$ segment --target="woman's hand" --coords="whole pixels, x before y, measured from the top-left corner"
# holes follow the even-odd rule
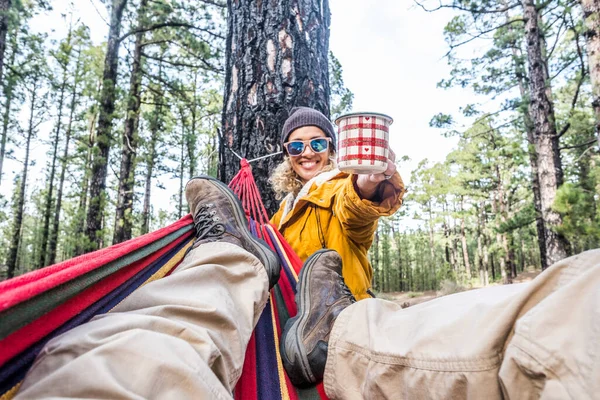
[[[383,173],[371,174],[363,174],[357,175],[357,179],[356,184],[359,196],[364,199],[372,200],[375,196],[380,183],[391,178],[396,171],[395,160],[395,154],[390,148],[388,152],[387,169]]]

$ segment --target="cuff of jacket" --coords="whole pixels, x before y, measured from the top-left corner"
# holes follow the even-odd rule
[[[389,216],[396,212],[402,204],[403,195],[406,191],[402,179],[397,170],[391,178],[380,183],[375,200],[362,199],[357,192],[356,185],[357,175],[351,175],[350,180],[350,184],[346,186],[344,195],[347,196],[350,204],[354,205],[355,209],[353,211],[357,214],[376,217],[385,216]]]

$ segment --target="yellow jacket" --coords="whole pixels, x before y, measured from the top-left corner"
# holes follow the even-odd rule
[[[343,275],[346,283],[358,300],[370,297],[367,291],[371,285],[373,271],[368,259],[367,253],[372,244],[379,217],[391,215],[399,209],[405,189],[401,176],[397,172],[392,178],[382,183],[376,201],[365,200],[360,198],[355,189],[356,177],[335,169],[318,175],[306,183],[296,198],[290,194],[282,202],[280,208],[271,221],[280,231],[303,262],[316,251],[322,248],[334,249],[340,254],[343,261]]]

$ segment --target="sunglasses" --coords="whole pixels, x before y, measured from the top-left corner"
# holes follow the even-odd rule
[[[321,153],[325,151],[329,148],[329,143],[331,140],[331,138],[318,138],[304,141],[291,141],[284,144],[284,148],[285,147],[289,155],[293,157],[299,156],[304,152],[307,142],[310,146],[310,147],[314,153]]]

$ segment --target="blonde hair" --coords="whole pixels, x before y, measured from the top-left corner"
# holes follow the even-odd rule
[[[294,171],[290,161],[290,157],[286,155],[282,163],[279,164],[274,170],[269,179],[269,182],[274,190],[276,199],[280,200],[289,193],[293,193],[294,197],[298,194],[304,185],[296,172]],[[329,163],[323,167],[323,168],[318,174],[329,171],[337,168],[336,157],[336,153],[331,150],[329,157]]]

